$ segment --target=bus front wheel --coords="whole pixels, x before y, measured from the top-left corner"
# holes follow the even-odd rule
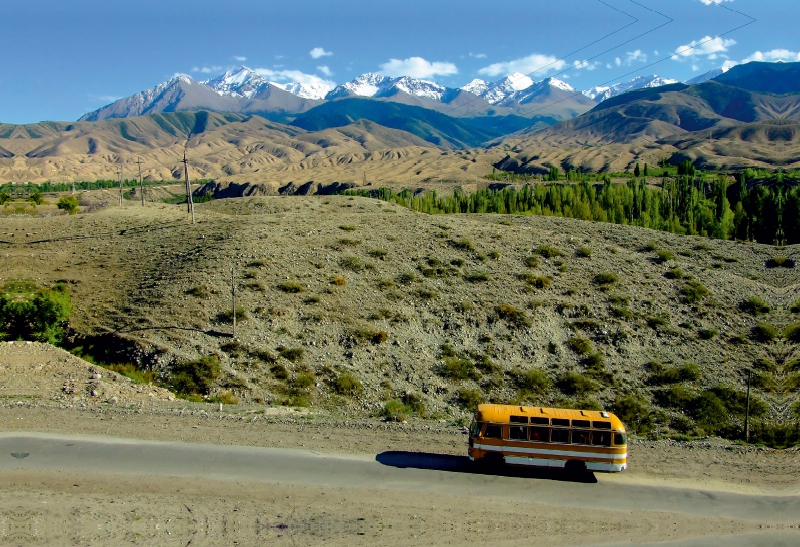
[[[499,469],[505,465],[505,460],[503,454],[493,453],[487,453],[479,462],[482,468],[490,471]]]

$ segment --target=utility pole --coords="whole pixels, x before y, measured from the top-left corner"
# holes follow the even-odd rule
[[[141,204],[143,208],[145,205],[145,199],[143,189],[143,182],[141,168],[141,158],[137,156],[137,161],[139,172],[140,193],[141,195]]]
[[[747,368],[747,387],[746,406],[745,425],[744,423],[745,433],[745,441],[749,443],[749,423],[750,401],[751,373],[751,369]]]
[[[235,339],[236,337],[236,295],[235,276],[235,272],[233,264],[231,267],[231,285],[232,307],[232,319],[233,329],[232,338]]]
[[[122,163],[121,162],[119,169],[119,205],[122,206],[123,204],[123,184],[124,168]]]
[[[192,194],[191,190],[189,174],[188,165],[188,160],[186,154],[186,149],[184,149],[184,156],[182,162],[184,163],[187,204],[188,213],[191,215],[192,224],[195,224],[195,219],[194,215]]]

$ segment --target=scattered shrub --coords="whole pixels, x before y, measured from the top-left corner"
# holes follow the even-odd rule
[[[317,304],[321,302],[321,300],[319,296],[313,295],[308,297],[304,300],[305,305],[306,304]]]
[[[334,385],[336,392],[344,396],[353,397],[359,396],[363,391],[363,385],[354,375],[348,372],[343,372],[335,380]]]
[[[71,195],[60,198],[57,203],[57,208],[66,212],[71,215],[78,213],[78,200],[73,196]]]
[[[277,285],[277,288],[283,292],[291,294],[299,293],[304,291],[304,287],[296,282],[284,282]]]
[[[464,275],[464,279],[469,282],[474,283],[483,282],[487,282],[491,279],[488,273],[481,271],[473,271],[475,272],[470,272]]]
[[[653,252],[657,250],[658,246],[656,242],[652,241],[646,243],[642,248],[643,251],[648,252]]]
[[[543,370],[537,369],[531,369],[524,371],[517,371],[514,375],[515,383],[518,388],[522,390],[534,393],[542,393],[551,387],[552,383],[549,377]]]
[[[592,253],[592,249],[588,247],[584,246],[580,247],[576,250],[576,256],[584,258],[588,258],[591,257]]]
[[[622,319],[632,320],[634,318],[634,314],[630,309],[622,307],[617,307],[615,306],[611,308],[611,312],[613,316]]]
[[[260,268],[265,267],[269,265],[269,262],[265,260],[261,259],[257,260],[251,261],[246,264],[247,267],[256,268]]]
[[[497,317],[512,326],[518,328],[529,327],[531,326],[531,322],[524,312],[521,311],[510,305],[502,304],[495,307],[495,313]]]
[[[358,229],[354,226],[346,225],[340,225],[339,228],[340,229],[344,231],[348,231],[349,232],[357,230]]]
[[[785,339],[792,342],[796,343],[800,343],[800,323],[794,323],[786,328],[783,334]]]
[[[397,281],[402,284],[406,285],[416,281],[418,277],[414,273],[410,272],[404,272],[398,276]]]
[[[616,273],[610,272],[600,272],[595,276],[594,281],[595,284],[603,286],[610,285],[616,283],[619,279]]]
[[[695,392],[688,389],[682,385],[678,384],[667,388],[656,390],[653,393],[656,403],[665,408],[675,409],[684,411],[688,410],[692,402],[696,396]]]
[[[463,407],[468,410],[473,412],[477,410],[478,405],[482,404],[487,401],[482,391],[478,389],[460,388],[456,394],[456,401]]]
[[[535,268],[539,266],[539,261],[537,256],[526,256],[523,261],[524,265],[530,268]]]
[[[664,274],[665,277],[669,279],[680,279],[684,277],[684,272],[680,269],[676,267],[668,271]]]
[[[419,298],[423,300],[431,300],[436,297],[438,293],[434,291],[422,288],[415,291],[415,295]]]
[[[219,403],[227,405],[239,405],[239,399],[230,391],[226,391],[220,393],[215,397],[209,399],[210,402],[215,403]]]
[[[656,254],[657,258],[657,262],[661,264],[668,262],[674,259],[675,255],[670,250],[657,250]]]
[[[576,372],[567,372],[559,377],[557,384],[558,388],[565,394],[570,395],[582,395],[593,392],[598,390],[598,385],[586,376]]]
[[[650,382],[655,385],[674,384],[683,382],[696,381],[700,376],[700,369],[698,365],[693,363],[688,363],[681,365],[667,368],[657,363],[650,363],[651,374]]]
[[[285,366],[279,363],[273,365],[270,369],[270,371],[276,379],[285,380],[289,378],[289,373]]]
[[[751,386],[762,391],[772,393],[779,391],[779,387],[775,379],[769,374],[756,372],[751,375]]]
[[[519,278],[535,288],[541,289],[545,289],[551,286],[552,282],[552,278],[545,276],[536,276],[532,274],[528,273],[524,273],[519,276]]]
[[[464,259],[457,258],[452,260],[451,259],[450,264],[453,266],[458,267],[462,267],[465,263]]]
[[[547,244],[543,244],[537,248],[535,252],[543,257],[548,258],[548,259],[558,257],[564,254],[557,248],[551,245]]]
[[[790,313],[796,314],[800,313],[800,299],[799,299],[793,303],[789,308]]]
[[[463,356],[451,355],[443,355],[444,364],[440,370],[440,375],[451,380],[461,380],[478,379],[479,375],[473,362]]]
[[[305,350],[301,348],[288,348],[283,346],[279,346],[277,350],[280,356],[292,362],[298,362],[302,360],[305,352]]]
[[[412,409],[397,399],[394,399],[386,402],[382,411],[382,416],[388,421],[403,422],[410,416]]]
[[[489,258],[492,258],[493,260],[497,260],[499,259],[501,255],[500,255],[499,251],[493,250],[488,253]]]
[[[756,316],[770,313],[771,309],[767,302],[758,297],[750,297],[739,304],[739,309],[744,312]]]
[[[331,280],[331,284],[338,286],[345,286],[347,282],[345,278],[341,276],[336,276]]]
[[[652,408],[646,399],[640,395],[627,394],[621,397],[619,396],[615,399],[612,409],[614,413],[625,425],[628,432],[642,435],[648,433],[652,430],[654,423],[654,414]]]
[[[703,328],[698,331],[698,335],[700,339],[705,340],[709,340],[715,338],[719,334],[719,330],[712,328]]]
[[[655,330],[662,329],[667,326],[668,326],[669,322],[668,317],[664,315],[657,315],[655,316],[649,316],[646,320],[648,326]]]
[[[383,260],[389,254],[387,250],[381,249],[375,249],[368,252],[369,256],[370,256],[377,259]]]
[[[381,331],[365,328],[354,330],[352,333],[355,338],[361,341],[369,342],[376,345],[383,343],[388,339],[388,335],[385,331],[379,330]]]
[[[157,378],[155,371],[145,371],[138,369],[135,365],[126,363],[124,364],[113,364],[106,367],[110,370],[131,379],[135,384],[154,384]]]
[[[234,312],[237,322],[246,320],[248,317],[246,310],[240,306],[236,306],[235,312],[232,310],[226,310],[221,312],[217,315],[217,319],[222,322],[229,323],[233,323]]]
[[[219,376],[220,372],[220,364],[219,359],[215,356],[206,356],[199,359],[190,361],[180,362],[173,367],[168,377],[168,383],[173,390],[177,393],[184,396],[189,395],[207,395],[213,384]]]
[[[467,239],[463,239],[461,240],[449,240],[448,243],[454,248],[464,251],[473,251],[474,247],[473,243]]]
[[[349,256],[341,259],[339,263],[341,267],[355,272],[358,272],[366,269],[366,264],[357,257],[353,256]]]
[[[707,288],[697,281],[691,280],[682,288],[681,292],[688,303],[693,304],[697,303],[703,300],[709,293]]]
[[[759,323],[751,329],[751,335],[755,341],[764,343],[773,341],[777,338],[779,333],[776,328],[771,325],[764,323]]]
[[[716,430],[727,424],[729,420],[729,415],[728,410],[722,400],[715,394],[709,391],[705,391],[693,400],[691,404],[690,413],[700,426],[710,431]]]
[[[315,385],[315,378],[313,374],[309,372],[303,372],[298,374],[291,382],[290,388],[294,394],[299,394],[307,391]]]
[[[567,340],[567,345],[575,352],[580,355],[587,355],[591,353],[593,349],[591,342],[587,339],[582,337],[572,337]]]
[[[189,295],[204,299],[210,297],[210,292],[207,286],[201,286],[197,285],[199,286],[194,286],[186,290],[185,293]]]

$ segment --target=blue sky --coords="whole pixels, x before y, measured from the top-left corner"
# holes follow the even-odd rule
[[[242,63],[276,80],[344,82],[367,71],[423,77],[457,88],[477,77],[493,81],[514,70],[526,73],[550,64],[532,76],[536,81],[553,74],[580,89],[652,73],[683,80],[724,64],[754,59],[797,59],[800,45],[795,24],[800,18],[800,3],[795,0],[725,0],[722,7],[710,4],[715,0],[409,0],[310,0],[277,2],[268,0],[3,0],[0,32],[6,45],[0,89],[0,122],[27,123],[45,120],[72,120],[115,99],[149,88],[181,72],[201,81]],[[758,22],[651,67],[646,66],[704,38],[712,38],[749,21],[729,8],[757,17]],[[675,21],[642,37],[636,37],[668,21],[652,10],[658,10]],[[594,41],[592,45],[566,59],[560,58]],[[639,21],[609,37],[602,37],[634,21]]]

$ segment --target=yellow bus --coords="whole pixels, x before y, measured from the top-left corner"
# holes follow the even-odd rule
[[[490,404],[481,404],[478,408],[470,428],[468,453],[471,461],[489,465],[506,465],[560,468],[575,471],[619,472],[627,469],[627,441],[625,427],[615,415],[608,412]]]

